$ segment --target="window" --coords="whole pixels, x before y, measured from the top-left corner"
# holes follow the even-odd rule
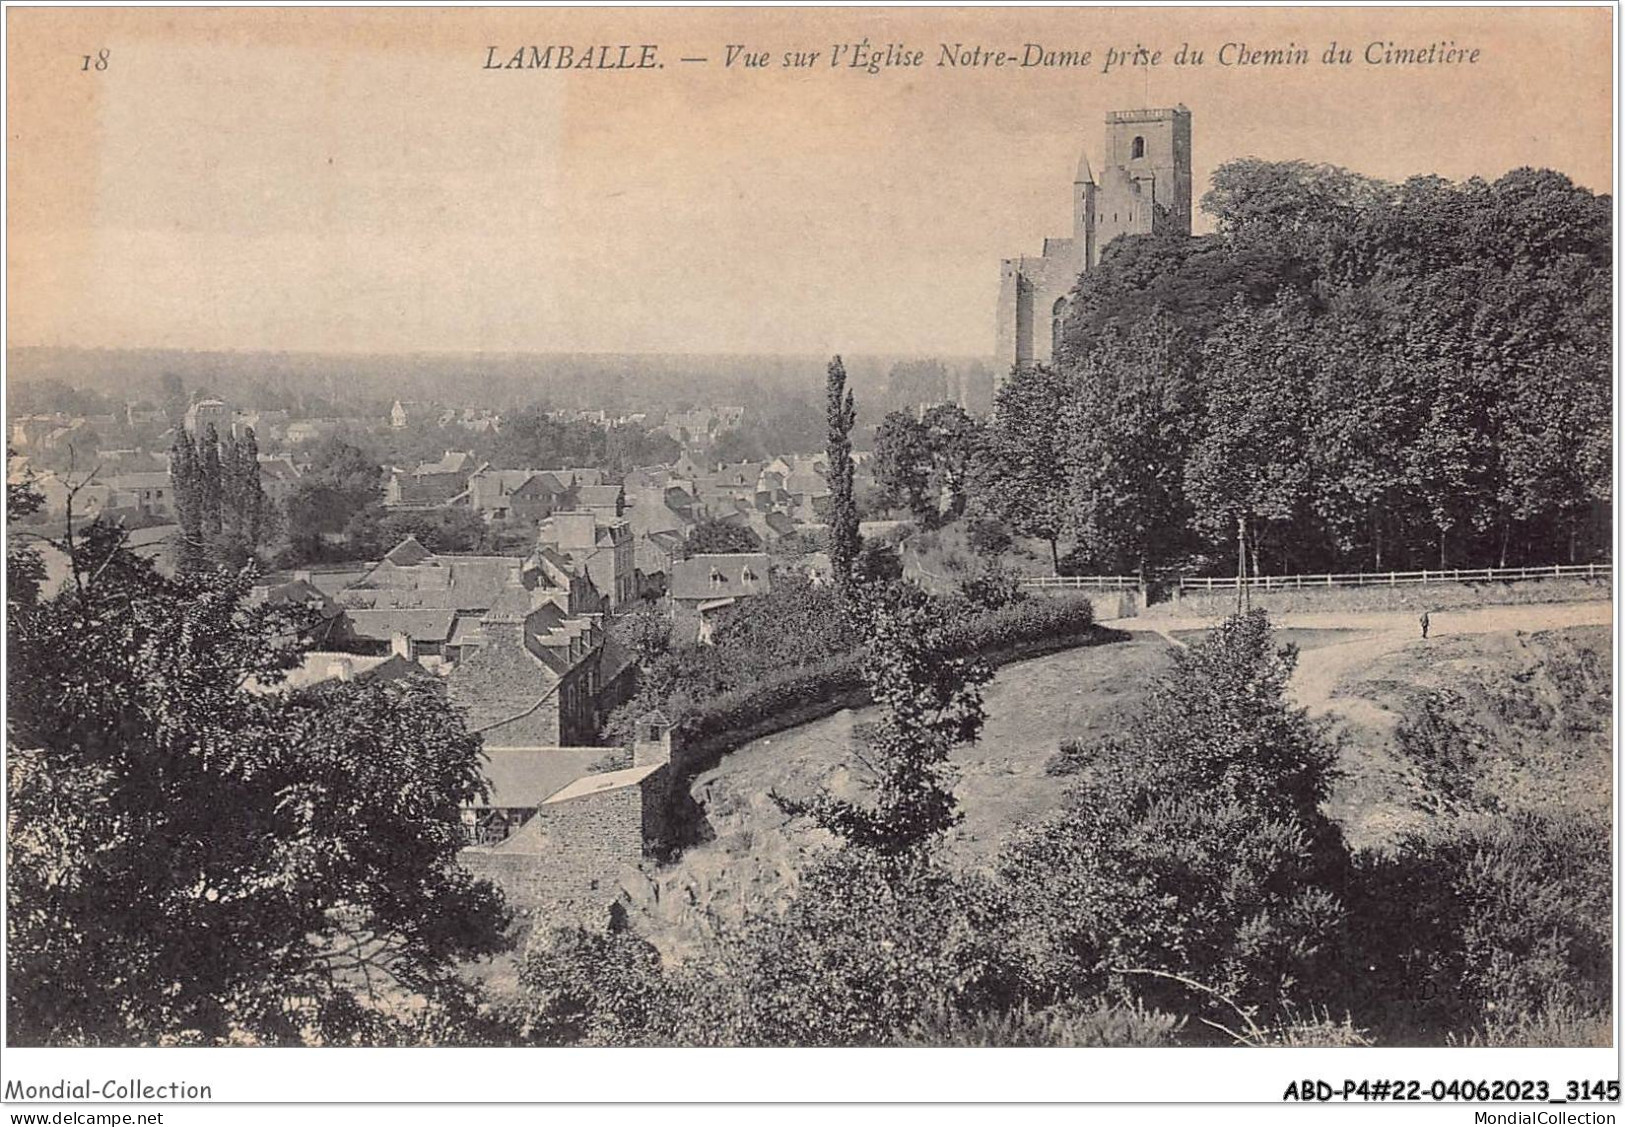
[[[1143,136],[1136,136],[1133,140],[1132,144],[1131,159],[1139,159],[1145,157],[1145,141]]]

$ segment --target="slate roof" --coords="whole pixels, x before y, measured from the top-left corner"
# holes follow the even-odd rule
[[[483,772],[491,787],[490,807],[532,808],[586,774],[591,765],[609,752],[607,748],[514,748],[488,747]]]
[[[546,799],[546,804],[558,803],[638,784],[663,767],[663,763],[652,763],[614,771],[589,774],[578,778]]]
[[[357,637],[388,641],[395,633],[405,633],[415,641],[446,641],[450,636],[457,616],[453,608],[394,609],[350,609],[346,611],[351,633]]]
[[[623,497],[622,487],[617,485],[581,485],[577,491],[577,504],[583,507],[592,508],[614,509]]]
[[[354,674],[354,680],[368,680],[389,681],[400,680],[412,677],[429,677],[433,676],[421,664],[400,655],[392,653],[380,663]],[[434,684],[443,687],[437,678]]]
[[[619,677],[628,669],[636,665],[635,654],[612,636],[606,636],[601,651],[599,662],[599,685],[609,685]]]
[[[399,567],[408,567],[417,566],[435,557],[413,536],[409,536],[384,556],[385,560]]]
[[[390,567],[379,565],[342,592],[341,601],[347,605],[366,608],[454,608],[460,610],[486,610],[510,586],[514,569],[523,569],[524,561],[518,557],[469,555],[433,555],[413,538],[409,537],[384,557]]]
[[[440,460],[430,463],[422,463],[412,472],[417,475],[451,474],[467,471],[473,462],[473,455],[467,452],[446,451]]]
[[[669,592],[675,599],[704,600],[765,594],[771,591],[768,556],[764,553],[733,553],[729,554],[703,554],[674,562]],[[745,578],[747,571],[752,578]]]

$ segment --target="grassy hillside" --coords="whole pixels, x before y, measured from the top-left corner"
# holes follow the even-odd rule
[[[870,709],[845,712],[744,746],[695,779],[690,790],[708,823],[710,840],[690,848],[671,866],[661,868],[640,890],[634,912],[638,929],[669,954],[692,954],[712,923],[735,923],[747,912],[786,903],[805,860],[831,844],[824,832],[786,818],[770,798],[770,791],[801,798],[823,787],[854,798],[862,795],[862,781],[852,758],[853,728],[867,721]],[[963,822],[950,836],[949,848],[960,863],[973,866],[988,858],[1012,832],[1059,805],[1066,780],[1044,772],[1062,740],[1093,737],[1125,723],[1153,678],[1168,669],[1168,643],[1147,633],[1125,642],[1081,648],[1001,668],[986,692],[987,724],[978,744],[954,752]]]
[[[1386,800],[1431,813],[1540,811],[1578,813],[1606,818],[1612,804],[1610,758],[1612,651],[1608,627],[1588,626],[1534,633],[1510,632],[1459,635],[1409,644],[1343,676],[1332,696],[1373,704],[1395,717],[1389,751],[1404,777]]]

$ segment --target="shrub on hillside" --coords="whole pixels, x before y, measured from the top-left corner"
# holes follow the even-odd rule
[[[1419,770],[1425,785],[1415,803],[1432,813],[1452,812],[1474,802],[1476,769],[1486,750],[1483,732],[1472,721],[1461,696],[1449,690],[1420,690],[1411,694],[1394,735],[1397,750]],[[1496,808],[1493,794],[1483,797],[1490,810]]]
[[[1274,647],[1262,612],[1231,619],[1198,645],[1175,657],[1175,671],[1154,690],[1135,730],[1068,753],[1068,769],[1091,771],[1090,785],[1075,792],[1071,806],[1016,838],[999,862],[1011,918],[1001,959],[1015,995],[1045,1006],[1075,994],[1130,988],[1152,1005],[1234,1029],[1239,1005],[1265,1025],[1327,998],[1341,959],[1342,906],[1335,892],[1342,884],[1347,859],[1338,830],[1319,810],[1328,793],[1335,750],[1322,728],[1286,704],[1284,692],[1296,652]]]
[[[1025,600],[1028,596],[1021,585],[1020,577],[1009,571],[987,570],[961,581],[957,591],[958,597],[971,607],[984,610],[996,610]]]
[[[717,644],[680,646],[651,663],[644,671],[637,696],[610,715],[603,736],[612,743],[628,742],[638,717],[657,707],[689,737],[702,739],[742,730],[820,702],[838,700],[863,687],[853,617],[843,607],[834,589],[790,580],[781,601],[772,596],[746,601],[717,633]],[[1007,656],[1038,646],[1079,640],[1093,628],[1093,608],[1086,597],[1027,599],[988,611],[960,599],[936,601],[942,620],[940,640],[946,657]]]
[[[936,1047],[1160,1047],[1174,1044],[1186,1021],[1180,1017],[1150,1009],[1136,999],[1122,1000],[1094,997],[1037,1009],[1024,1003],[1009,1009],[964,1013],[952,1010],[937,1014],[909,1029],[900,1040],[900,1044]]]
[[[979,1010],[984,938],[991,931],[979,915],[987,898],[978,883],[918,857],[889,856],[848,847],[827,856],[805,873],[795,899],[781,919],[759,919],[726,946],[727,977],[742,994],[744,1043],[763,1045],[873,1045],[893,1043],[905,1031],[929,1024],[933,1015]]]
[[[1572,814],[1521,813],[1464,820],[1439,831],[1402,840],[1393,855],[1361,856],[1350,933],[1367,971],[1355,1001],[1397,1035],[1432,1043],[1478,1027],[1506,1031],[1518,1025],[1539,1025],[1543,1014],[1607,1015],[1612,991],[1612,874],[1608,825]]]

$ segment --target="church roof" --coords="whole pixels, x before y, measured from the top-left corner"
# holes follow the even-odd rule
[[[1081,152],[1075,176],[1074,183],[1081,184],[1091,184],[1095,182],[1086,151]]]

